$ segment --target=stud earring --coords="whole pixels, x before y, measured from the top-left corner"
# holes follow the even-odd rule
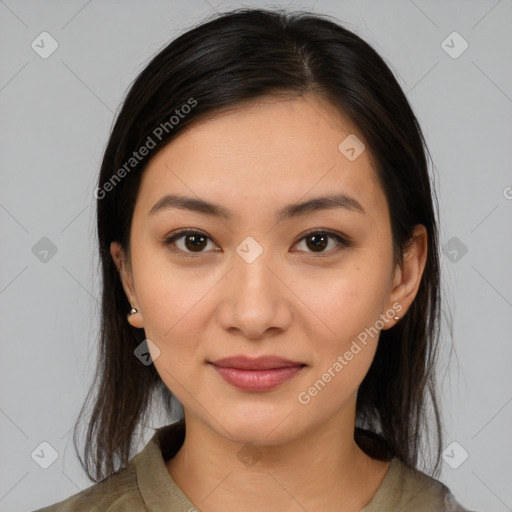
[[[132,307],[130,311],[130,315],[136,314],[138,311],[137,309]]]
[[[394,317],[395,320],[399,320],[401,318],[397,316]]]

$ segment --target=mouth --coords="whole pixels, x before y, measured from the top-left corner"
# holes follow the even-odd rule
[[[209,363],[212,367],[223,380],[237,388],[247,391],[265,391],[273,389],[297,375],[301,370],[307,366],[306,364],[273,356],[260,357],[255,359],[248,358],[244,356],[236,356],[217,360]]]

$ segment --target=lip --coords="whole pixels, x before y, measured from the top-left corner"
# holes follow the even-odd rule
[[[220,359],[210,362],[216,366],[234,368],[244,370],[259,370],[274,369],[293,366],[300,366],[305,364],[298,361],[294,361],[278,357],[279,356],[262,356],[255,358],[250,358],[243,355],[239,355]]]
[[[235,356],[214,361],[210,363],[220,376],[228,383],[240,389],[248,391],[264,391],[273,389],[290,379],[302,370],[306,365],[302,363],[274,356],[267,356],[256,358],[249,358],[245,356]]]

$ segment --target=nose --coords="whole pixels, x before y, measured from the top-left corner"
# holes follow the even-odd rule
[[[276,270],[264,252],[254,261],[249,263],[237,255],[234,261],[234,267],[225,277],[225,281],[223,285],[223,297],[217,311],[217,317],[221,327],[225,330],[252,340],[260,340],[288,329],[292,318],[290,299],[293,295],[287,287],[286,279]]]

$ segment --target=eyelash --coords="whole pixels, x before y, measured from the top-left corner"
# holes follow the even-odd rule
[[[184,251],[173,246],[174,242],[188,234],[201,235],[205,237],[209,240],[212,240],[206,234],[200,231],[192,229],[182,229],[167,237],[163,242],[163,245],[173,252],[178,253],[186,257],[190,257],[195,258],[207,252],[201,251],[196,253]],[[351,245],[350,241],[337,233],[326,229],[320,229],[316,228],[309,231],[303,235],[294,245],[314,234],[318,234],[325,235],[336,240],[342,247],[348,247]],[[315,254],[319,257],[324,257],[333,255],[334,253],[338,253],[341,249],[339,246],[337,249],[318,253],[310,252],[311,255]]]

